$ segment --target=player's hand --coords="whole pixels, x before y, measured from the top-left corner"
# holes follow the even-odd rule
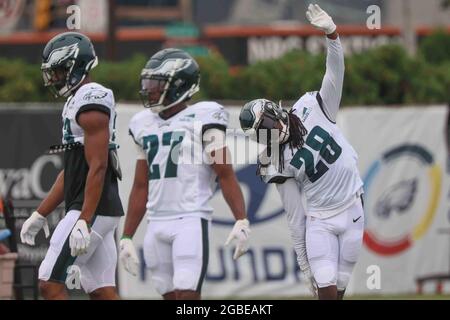
[[[49,227],[47,219],[36,211],[34,211],[30,217],[25,221],[21,229],[20,235],[22,243],[34,246],[35,244],[35,238],[38,232],[43,228],[44,232],[46,238],[48,238],[50,233],[49,231]]]
[[[267,148],[257,156],[257,170],[256,175],[259,176],[263,177],[263,176],[267,175],[268,168],[271,164],[271,159],[269,155],[268,157],[268,153]]]
[[[81,255],[86,253],[90,243],[90,232],[87,225],[86,221],[83,219],[79,219],[76,223],[70,235],[69,244],[71,250],[71,254],[73,257]]]
[[[248,251],[248,238],[250,233],[249,222],[247,219],[240,219],[242,220],[237,220],[225,243],[226,246],[232,242],[236,238],[237,242],[233,257],[234,260],[238,259],[238,258]]]
[[[318,293],[318,289],[317,284],[313,275],[310,269],[309,268],[302,271],[303,275],[304,278],[309,289],[313,296],[313,297],[317,297]]]
[[[136,276],[138,272],[139,260],[133,243],[131,239],[127,238],[122,238],[119,243],[120,251],[119,256],[120,260],[124,266],[125,270],[134,276]]]
[[[336,30],[336,26],[330,16],[316,4],[310,4],[306,13],[306,16],[310,23],[315,27],[325,32],[327,35],[332,33]]]

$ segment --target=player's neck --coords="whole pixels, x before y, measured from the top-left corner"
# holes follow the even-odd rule
[[[80,84],[73,92],[74,95],[83,85],[84,85],[88,83],[92,82],[90,77],[88,76],[87,75]]]
[[[167,110],[165,110],[159,113],[159,115],[162,119],[166,120],[172,117],[183,110],[187,108],[187,106],[185,102],[178,104],[171,108]]]

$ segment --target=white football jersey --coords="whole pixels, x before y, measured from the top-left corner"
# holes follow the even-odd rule
[[[136,114],[132,119],[129,126],[130,132],[136,144],[144,151],[149,169],[149,182],[147,208],[147,214],[150,219],[172,219],[179,216],[198,216],[211,220],[212,208],[208,203],[216,188],[216,175],[208,161],[208,158],[203,148],[203,132],[209,128],[218,127],[225,130],[228,123],[228,112],[220,105],[214,102],[200,102],[186,108],[165,121],[158,115],[147,109]]]
[[[294,114],[298,116],[309,133],[304,138],[305,142],[302,148],[291,150],[287,144],[284,150],[284,163],[283,176],[294,177],[305,195],[307,208],[307,215],[323,218],[330,217],[343,211],[352,205],[362,193],[362,183],[357,166],[357,154],[335,123],[329,120],[317,99],[317,92],[308,92],[299,99],[293,107]]]
[[[110,146],[114,146],[115,136],[115,125],[116,117],[115,102],[113,93],[110,89],[106,88],[99,84],[94,82],[90,82],[81,86],[75,93],[74,95],[70,96],[64,106],[62,115],[63,125],[63,131],[62,144],[78,143],[84,144],[84,132],[78,123],[78,117],[81,112],[91,110],[98,110],[109,114]]]

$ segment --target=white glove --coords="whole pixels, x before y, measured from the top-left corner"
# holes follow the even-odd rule
[[[90,243],[90,232],[87,225],[86,221],[80,218],[76,223],[70,235],[69,244],[71,250],[71,254],[73,257],[81,255],[86,253]]]
[[[246,219],[240,219],[242,220],[237,220],[225,243],[226,247],[232,240],[236,239],[237,241],[236,247],[233,256],[234,261],[247,252],[248,248],[248,239],[250,231],[249,225],[249,221]]]
[[[34,211],[30,217],[25,221],[21,229],[20,235],[22,243],[30,245],[35,245],[35,238],[38,232],[43,228],[44,232],[46,238],[48,238],[50,233],[49,231],[49,227],[47,219],[36,211]]]
[[[307,18],[312,25],[318,29],[324,31],[327,35],[332,33],[336,30],[336,26],[333,21],[331,17],[316,4],[314,4],[316,5],[310,4],[306,13]]]
[[[302,270],[302,271],[304,279],[305,280],[308,287],[313,296],[313,297],[317,297],[318,293],[317,294],[318,289],[317,284],[313,275],[309,267],[308,269]]]
[[[120,252],[119,256],[120,260],[124,266],[125,270],[134,276],[136,276],[138,272],[139,260],[136,252],[135,247],[131,239],[127,238],[122,238],[120,241],[119,246],[120,248]]]

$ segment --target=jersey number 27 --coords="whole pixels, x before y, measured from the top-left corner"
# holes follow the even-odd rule
[[[162,136],[162,146],[170,146],[170,149],[168,157],[165,171],[164,176],[166,178],[172,178],[177,176],[178,159],[179,151],[179,145],[182,141],[184,137],[184,132],[165,132]],[[147,153],[147,157],[149,169],[149,180],[155,180],[161,178],[160,172],[160,168],[159,164],[152,164],[158,152],[160,144],[159,140],[158,135],[150,135],[143,138],[143,143],[144,149]]]

